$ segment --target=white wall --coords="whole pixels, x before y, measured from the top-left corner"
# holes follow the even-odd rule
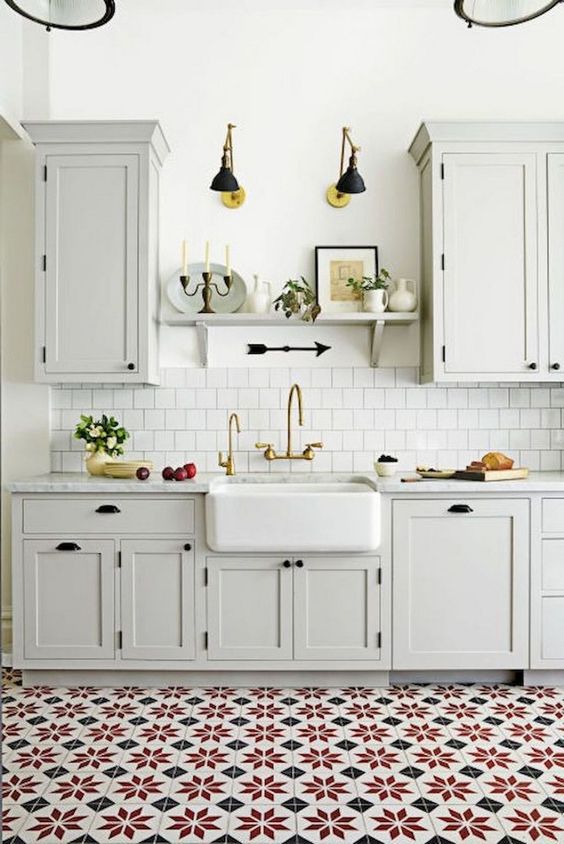
[[[414,276],[418,271],[418,209],[416,167],[405,151],[422,118],[564,119],[564,88],[561,59],[564,36],[564,8],[527,25],[503,31],[470,30],[453,14],[451,0],[379,2],[375,0],[260,0],[119,0],[115,19],[103,29],[82,35],[52,32],[51,105],[53,118],[160,118],[173,151],[163,170],[161,264],[165,279],[179,263],[179,239],[188,237],[193,259],[201,257],[205,238],[212,238],[219,259],[224,241],[231,241],[234,265],[247,280],[255,272],[277,284],[299,272],[313,278],[313,245],[339,243],[380,245],[382,263],[397,275]],[[368,193],[352,199],[348,209],[334,210],[325,203],[324,190],[337,175],[340,129],[346,123],[352,126],[354,139],[363,146],[358,166],[366,181]],[[207,187],[217,168],[227,120],[239,125],[235,133],[236,170],[249,195],[245,207],[236,211],[227,210]]]

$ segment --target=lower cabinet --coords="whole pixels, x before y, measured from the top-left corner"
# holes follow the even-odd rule
[[[274,557],[234,557],[222,556],[207,558],[208,583],[207,594],[208,635],[208,658],[214,660],[376,660],[380,658],[380,558],[353,557],[349,558],[325,557],[292,558]]]
[[[86,540],[78,539],[60,541],[51,539],[27,540],[23,541],[23,577],[24,599],[23,628],[23,654],[26,659],[113,659],[115,654],[114,593],[115,541],[107,539]]]
[[[529,502],[523,499],[481,499],[468,500],[402,500],[393,502],[393,669],[523,668],[528,666],[529,520]]]
[[[122,658],[128,660],[180,660],[193,659],[195,655],[194,604],[194,552],[192,543],[186,543],[179,539],[136,539],[121,541],[121,609],[122,631]]]

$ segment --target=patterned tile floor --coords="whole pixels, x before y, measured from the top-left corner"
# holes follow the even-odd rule
[[[426,844],[564,842],[564,691],[550,688],[419,685],[387,688],[291,689],[180,688],[56,689],[47,687],[22,689],[16,671],[5,675],[4,708],[3,841],[7,844],[90,842],[132,844],[143,842],[230,842],[238,844],[376,844]]]

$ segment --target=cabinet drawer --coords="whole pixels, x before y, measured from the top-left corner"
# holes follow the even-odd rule
[[[156,498],[133,499],[109,496],[90,498],[25,499],[23,505],[23,529],[25,533],[88,533],[112,535],[122,533],[165,534],[169,533],[194,534],[194,500],[172,499],[167,496]]]
[[[542,589],[547,590],[564,591],[564,539],[544,539],[542,542]]]
[[[544,498],[542,502],[542,528],[543,532],[552,533],[560,533],[564,534],[564,498]]]

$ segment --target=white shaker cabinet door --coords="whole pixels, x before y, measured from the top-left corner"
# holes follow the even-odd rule
[[[115,553],[113,540],[79,540],[25,540],[23,544],[24,593],[24,656],[28,659],[113,659],[115,634],[114,623],[114,585]]]
[[[393,566],[394,570],[393,599],[393,668],[398,669],[526,668],[528,663],[529,502],[524,500],[482,499],[466,501],[462,498],[454,500],[396,501],[393,505]]]
[[[454,153],[444,154],[443,209],[444,260],[443,285],[445,374],[458,374],[494,375],[515,374],[532,375],[539,368],[537,238],[536,158],[533,153]]]
[[[138,369],[138,156],[122,154],[46,155],[45,216],[45,374],[88,373],[111,374],[133,372]]]
[[[549,345],[549,368],[551,373],[560,373],[564,379],[564,153],[554,153],[548,155],[548,269],[548,280],[549,284],[548,297]]]
[[[191,543],[186,543],[179,539],[161,539],[151,540],[138,539],[121,541],[121,557],[122,659],[127,660],[185,660],[195,658],[194,553]]]
[[[291,560],[279,556],[255,558],[222,556],[207,558],[208,576],[207,600],[208,630],[208,659],[237,660],[292,660],[292,573]]]
[[[294,559],[294,658],[307,660],[361,660],[380,658],[380,559],[357,556],[337,558],[333,557]]]

